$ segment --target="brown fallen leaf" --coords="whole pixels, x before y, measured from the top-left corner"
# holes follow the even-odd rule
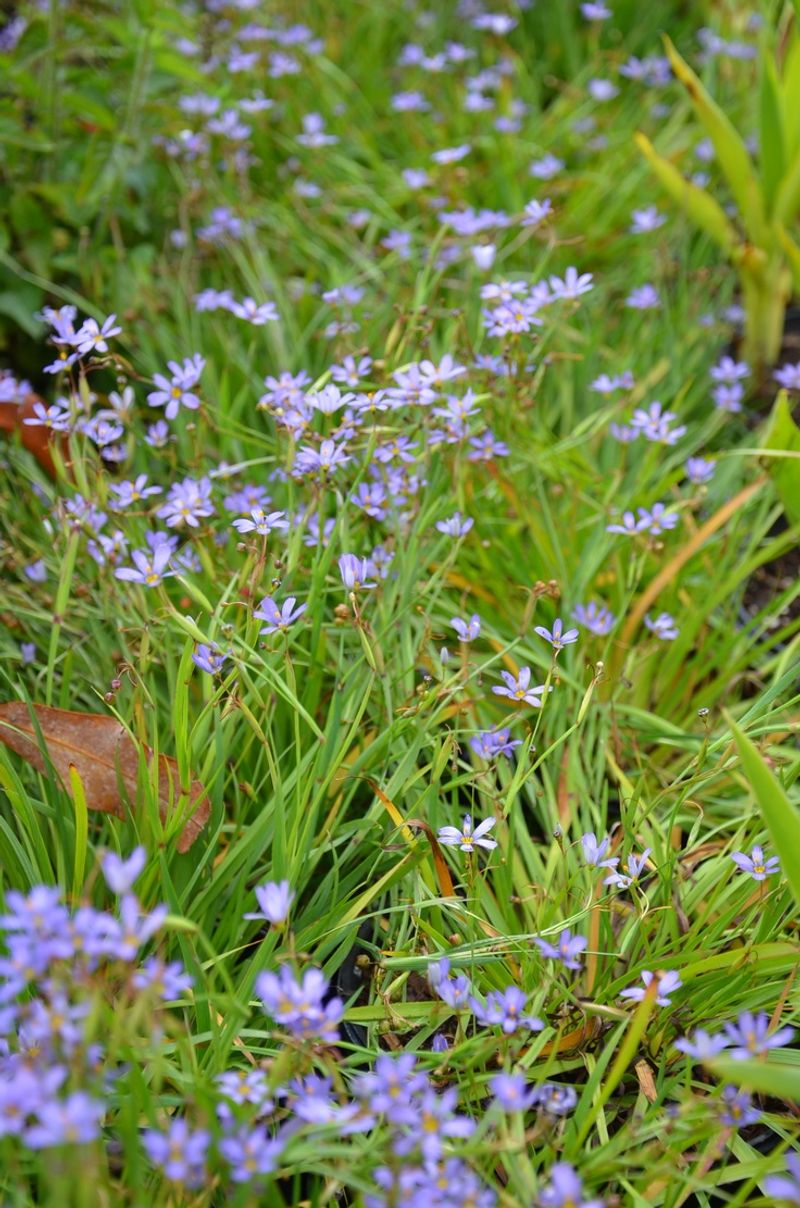
[[[69,455],[66,437],[62,434],[54,434],[52,430],[43,425],[28,425],[23,422],[26,418],[34,416],[34,403],[44,401],[35,394],[28,394],[22,404],[6,402],[0,403],[0,432],[19,433],[21,443],[25,449],[29,451],[50,478],[56,478],[56,471],[52,453],[52,444],[58,440],[62,458],[69,468]]]
[[[140,749],[115,717],[66,710],[35,704],[34,710],[50,762],[68,791],[70,786],[70,766],[74,767],[81,779],[89,808],[125,818],[125,804],[120,792],[120,781],[131,802],[136,800]],[[166,821],[181,791],[187,792],[194,809],[176,840],[178,852],[185,852],[198,837],[210,816],[210,803],[202,784],[194,779],[188,786],[181,786],[177,761],[161,754],[158,758],[159,776],[158,791],[162,823]],[[0,741],[38,770],[46,773],[48,768],[28,706],[22,701],[0,703]],[[145,745],[144,750],[149,765],[153,758],[153,751]]]
[[[648,1063],[643,1058],[635,1063],[635,1071],[641,1092],[650,1103],[656,1102],[658,1094],[652,1071]]]

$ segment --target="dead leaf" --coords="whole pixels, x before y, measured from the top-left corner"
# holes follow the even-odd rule
[[[66,788],[70,785],[70,767],[74,767],[81,779],[89,808],[125,818],[125,804],[120,793],[120,781],[132,803],[136,799],[139,768],[140,748],[114,717],[60,709],[34,703],[33,707],[50,762]],[[158,791],[162,823],[166,821],[181,792],[187,792],[194,808],[178,837],[177,850],[184,853],[199,836],[210,815],[210,802],[201,783],[194,780],[187,786],[181,786],[177,761],[160,754]],[[42,773],[49,769],[28,707],[23,701],[0,703],[0,741]],[[144,750],[148,763],[152,763],[153,751],[145,745]]]
[[[656,1102],[658,1095],[652,1071],[646,1060],[642,1059],[637,1061],[634,1067],[641,1092],[650,1104]]]
[[[55,440],[59,443],[62,459],[69,466],[69,457],[67,440],[63,434],[54,434],[52,430],[43,425],[28,425],[23,422],[26,418],[34,416],[34,403],[44,401],[35,394],[28,394],[22,404],[4,402],[0,404],[0,432],[14,433],[18,431],[22,446],[32,454],[46,474],[51,478],[56,478],[56,470],[51,447]]]

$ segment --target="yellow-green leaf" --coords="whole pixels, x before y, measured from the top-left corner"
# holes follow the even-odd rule
[[[678,52],[669,38],[665,36],[664,41],[671,66],[676,77],[686,90],[698,118],[712,141],[720,168],[728,183],[750,238],[755,243],[762,245],[766,239],[764,205],[755,171],[743,140],[728,118],[707,91],[699,78]]]
[[[730,255],[738,243],[737,232],[722,208],[711,195],[685,179],[672,163],[659,154],[645,135],[639,132],[635,136],[636,144],[648,161],[660,183],[673,200],[693,223],[707,234]]]
[[[787,258],[795,290],[800,294],[800,247],[789,235],[782,226],[779,230],[779,237]]]
[[[718,1056],[707,1063],[712,1072],[723,1081],[784,1100],[800,1101],[800,1065],[771,1059],[766,1062],[754,1060],[740,1061],[730,1057]]]
[[[770,51],[764,50],[761,57],[760,113],[760,153],[764,198],[767,215],[771,213],[786,168],[785,149],[785,136],[781,93],[774,62]]]
[[[784,58],[782,76],[782,105],[784,117],[786,141],[787,158],[792,159],[800,150],[800,36],[795,25]]]
[[[778,188],[774,206],[774,219],[778,224],[791,223],[796,217],[800,208],[800,151],[798,151],[783,178]]]
[[[734,722],[729,721],[731,729],[745,775],[753,791],[770,834],[775,850],[781,860],[781,866],[796,903],[800,906],[800,864],[797,860],[797,854],[800,850],[800,812],[790,801],[783,787],[769,768],[753,743]]]
[[[781,390],[778,395],[770,419],[766,434],[762,442],[762,447],[767,450],[797,455],[770,459],[768,468],[787,517],[792,524],[800,523],[800,429],[793,418],[786,390]]]

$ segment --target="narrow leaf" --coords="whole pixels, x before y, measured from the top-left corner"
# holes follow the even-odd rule
[[[800,149],[800,35],[797,30],[800,23],[800,11],[784,57],[782,75],[782,107],[784,117],[787,159],[791,161]]]
[[[750,237],[755,243],[763,244],[765,240],[765,219],[763,202],[752,163],[743,140],[728,118],[712,98],[696,74],[678,52],[669,38],[664,36],[666,51],[675,76],[686,90],[698,118],[712,142],[720,167],[730,188]]]
[[[800,247],[790,236],[782,226],[779,231],[780,240],[786,254],[793,281],[795,291],[800,294]]]
[[[115,718],[37,705],[27,706],[23,701],[0,703],[0,741],[41,772],[46,773],[51,765],[70,793],[74,793],[76,776],[81,783],[87,808],[125,818],[125,796],[132,804],[136,802],[140,760],[140,747]],[[202,784],[195,780],[182,787],[176,760],[161,754],[158,758],[158,794],[161,819],[165,823],[175,813],[179,796],[187,794],[193,810],[178,835],[177,850],[184,853],[198,837],[210,816],[210,803]],[[142,747],[148,764],[153,763],[153,752],[147,747]]]
[[[800,850],[800,812],[789,800],[781,784],[769,768],[753,743],[733,721],[729,721],[730,726],[743,768],[770,833],[775,849],[781,860],[781,866],[796,903],[800,906],[800,864],[797,860],[797,854]]]
[[[800,428],[794,421],[786,390],[781,390],[776,400],[762,445],[763,449],[797,455],[769,459],[768,469],[787,517],[792,525],[800,523]]]
[[[741,1061],[721,1055],[706,1063],[715,1075],[726,1082],[781,1099],[800,1102],[800,1064],[781,1062],[771,1057],[768,1061],[746,1060]]]
[[[731,253],[738,243],[737,232],[722,208],[711,195],[685,179],[673,164],[659,154],[645,135],[639,132],[634,136],[637,145],[650,164],[661,185],[690,220],[713,239],[726,253]]]
[[[784,176],[777,191],[774,208],[774,219],[776,223],[792,225],[800,210],[800,150],[795,155]]]
[[[771,213],[785,170],[785,136],[781,93],[774,62],[770,51],[765,49],[761,57],[760,107],[760,136],[759,140],[764,197],[767,215]]]

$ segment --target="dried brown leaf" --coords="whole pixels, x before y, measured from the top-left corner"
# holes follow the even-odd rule
[[[141,749],[114,717],[66,710],[35,704],[33,708],[50,762],[68,791],[70,786],[70,767],[74,767],[81,779],[89,808],[124,818],[125,804],[119,788],[121,784],[131,803],[136,800]],[[158,790],[161,820],[166,822],[181,793],[187,793],[194,808],[177,839],[177,850],[184,853],[199,836],[210,816],[210,803],[202,784],[195,779],[187,786],[181,785],[177,761],[165,755],[158,755]],[[0,741],[42,773],[49,768],[29,709],[23,701],[0,703]],[[143,746],[148,765],[152,764],[153,751]]]
[[[25,425],[24,420],[34,415],[34,403],[44,401],[34,394],[28,394],[22,404],[6,402],[0,403],[0,432],[14,433],[18,432],[22,446],[30,452],[50,478],[56,478],[56,471],[52,453],[52,443],[59,441],[61,455],[65,463],[69,465],[68,448],[66,438],[62,435],[57,435],[44,425]]]

